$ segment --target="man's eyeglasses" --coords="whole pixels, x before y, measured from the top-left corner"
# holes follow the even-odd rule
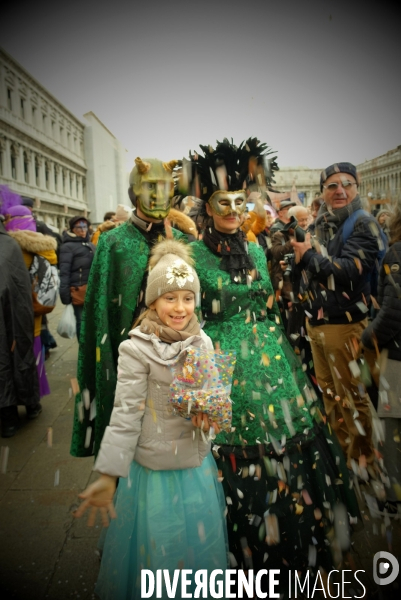
[[[327,189],[330,191],[335,191],[340,186],[346,189],[351,186],[356,184],[355,182],[351,182],[347,180],[343,181],[339,183],[337,182],[333,182],[327,185],[328,186],[323,185],[323,189]]]
[[[86,226],[76,226],[72,229],[77,230],[87,231],[88,229],[88,227]]]

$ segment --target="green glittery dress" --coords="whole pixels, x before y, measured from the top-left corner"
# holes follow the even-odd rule
[[[258,279],[242,283],[232,281],[228,272],[220,269],[221,257],[210,250],[202,241],[191,243],[196,268],[201,284],[201,316],[206,334],[224,350],[235,349],[237,354],[231,398],[233,403],[232,432],[217,435],[214,451],[218,467],[221,471],[228,509],[228,529],[232,566],[240,568],[281,569],[284,591],[289,581],[284,569],[331,568],[339,555],[331,552],[334,527],[343,507],[355,518],[359,513],[354,493],[351,489],[344,458],[334,435],[323,422],[322,408],[297,356],[293,352],[282,327],[263,251],[256,244],[249,244],[249,253],[259,275]]]
[[[153,227],[148,235],[137,228],[130,220],[122,225],[100,236],[90,273],[86,295],[81,329],[78,362],[78,381],[80,392],[76,394],[72,441],[70,451],[73,456],[82,457],[97,454],[106,427],[109,423],[114,401],[117,378],[118,349],[121,342],[127,339],[143,295],[144,281],[151,246],[164,232],[163,226]],[[175,238],[186,238],[181,232],[173,230]]]

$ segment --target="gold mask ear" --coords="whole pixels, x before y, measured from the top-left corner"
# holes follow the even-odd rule
[[[165,170],[169,172],[172,172],[175,167],[177,166],[178,162],[178,160],[172,160],[167,163],[162,163]]]
[[[150,163],[145,162],[139,157],[138,156],[135,160],[135,164],[137,168],[138,172],[138,173],[143,174],[147,173],[149,171],[151,167]]]

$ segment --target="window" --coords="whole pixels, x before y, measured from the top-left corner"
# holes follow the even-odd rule
[[[57,185],[58,181],[57,168],[55,164],[54,171],[54,179],[55,189],[57,192]]]
[[[32,106],[32,123],[35,127],[36,125],[36,107]]]
[[[35,157],[35,176],[36,184],[39,188],[40,182],[40,176],[39,161],[37,157]]]
[[[49,165],[46,161],[45,166],[45,181],[46,189],[49,189]]]
[[[24,179],[26,183],[29,183],[29,166],[28,157],[26,152],[23,153],[24,171]]]
[[[70,136],[71,138],[69,131],[67,134],[67,147],[70,148]]]
[[[54,120],[52,120],[51,122],[52,134],[53,139],[55,136],[55,126],[56,124]]]
[[[11,174],[13,179],[17,179],[16,160],[16,158],[14,154],[11,154]]]
[[[11,112],[12,110],[12,90],[9,88],[7,88],[7,107]]]
[[[25,118],[25,102],[24,98],[21,98],[20,100],[20,104],[21,116],[24,120]]]
[[[64,139],[64,131],[63,127],[60,126],[59,133],[60,131],[60,143],[63,143]]]
[[[77,139],[78,138],[74,137],[74,145],[73,147],[75,152],[77,152]]]
[[[44,133],[46,133],[47,121],[46,115],[44,114],[42,114],[42,119],[43,129]]]

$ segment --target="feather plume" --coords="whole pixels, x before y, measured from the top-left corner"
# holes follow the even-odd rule
[[[6,185],[0,185],[0,214],[4,215],[8,213],[9,208],[22,204],[22,200],[20,196],[14,192]]]
[[[177,240],[173,239],[165,239],[154,246],[151,252],[151,256],[149,262],[149,267],[150,269],[154,268],[161,258],[167,255],[171,254],[175,255],[180,258],[192,267],[194,265],[194,261],[191,256],[191,251],[190,247],[186,244]]]

